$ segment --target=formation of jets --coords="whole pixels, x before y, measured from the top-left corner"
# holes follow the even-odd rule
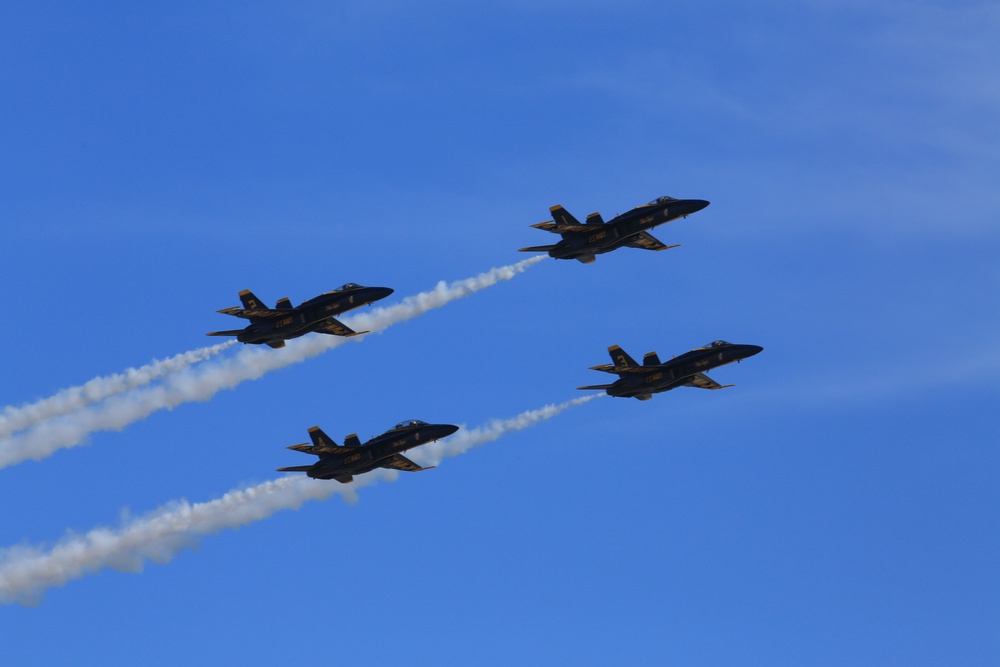
[[[561,236],[556,244],[521,248],[521,252],[545,252],[555,259],[574,259],[584,263],[594,263],[596,255],[627,247],[658,251],[679,247],[662,243],[649,233],[650,229],[704,209],[710,202],[697,199],[679,199],[663,196],[605,222],[600,213],[591,213],[582,224],[559,204],[550,208],[552,219],[532,226]],[[337,320],[335,316],[392,295],[393,289],[347,284],[293,307],[288,297],[281,299],[270,309],[248,289],[238,294],[243,307],[226,308],[217,312],[250,320],[244,329],[210,332],[209,336],[235,336],[239,342],[281,348],[287,340],[314,333],[351,337],[369,332],[355,331]],[[319,457],[313,464],[278,468],[282,472],[304,472],[310,478],[350,483],[355,476],[380,468],[412,472],[428,470],[402,455],[404,451],[445,438],[458,430],[459,426],[408,420],[362,444],[356,434],[348,435],[340,446],[316,426],[309,429],[311,443],[293,445],[287,448]],[[653,394],[684,386],[716,390],[734,385],[721,385],[704,374],[708,370],[753,356],[763,350],[759,346],[716,341],[662,362],[654,351],[645,354],[641,366],[616,344],[608,348],[613,363],[591,367],[619,377],[614,383],[579,387],[583,390],[603,390],[611,396],[650,400]]]

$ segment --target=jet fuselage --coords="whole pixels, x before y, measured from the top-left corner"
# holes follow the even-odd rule
[[[460,427],[448,424],[427,424],[422,422],[415,425],[395,428],[380,435],[357,447],[351,448],[343,453],[322,453],[319,461],[305,472],[309,477],[319,479],[333,479],[366,473],[379,467],[389,458],[413,448],[430,443],[453,434]]]
[[[648,353],[640,366],[617,345],[608,349],[614,363],[594,367],[592,369],[619,375],[619,379],[612,384],[587,386],[579,389],[604,389],[609,395],[619,397],[634,397],[640,400],[648,400],[652,394],[670,390],[680,386],[690,386],[709,389],[718,389],[723,387],[703,374],[707,371],[757,354],[764,348],[754,345],[734,344],[723,341],[715,341],[709,345],[689,351],[665,362],[660,362],[655,353]]]
[[[253,322],[237,335],[238,342],[250,344],[263,344],[300,337],[315,330],[329,318],[358,307],[369,304],[389,296],[394,291],[390,288],[357,286],[352,288],[325,293],[307,301],[294,308],[287,309],[287,314],[274,318],[263,319]]]
[[[559,259],[578,259],[586,263],[593,260],[593,256],[615,250],[632,242],[636,236],[659,225],[681,218],[705,208],[710,202],[696,199],[682,200],[672,199],[668,201],[647,204],[633,209],[602,224],[591,224],[592,230],[567,232],[563,235],[563,239],[548,251],[549,256]]]

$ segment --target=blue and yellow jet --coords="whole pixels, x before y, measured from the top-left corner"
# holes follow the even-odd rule
[[[558,259],[575,259],[583,263],[593,263],[596,255],[612,251],[621,247],[630,247],[656,251],[678,247],[679,245],[665,245],[648,233],[649,229],[701,210],[709,205],[709,201],[694,199],[683,200],[664,196],[617,216],[605,223],[600,213],[591,213],[582,224],[559,204],[550,208],[553,220],[536,224],[532,227],[559,234],[563,239],[554,245],[536,246],[521,248],[520,252],[546,252],[552,257]]]
[[[666,362],[661,362],[656,352],[649,352],[644,357],[642,366],[638,364],[620,347],[616,345],[607,348],[614,363],[595,366],[590,369],[619,375],[620,379],[611,384],[584,386],[577,389],[588,390],[603,389],[611,396],[622,397],[634,397],[640,400],[649,400],[653,394],[684,386],[714,390],[734,386],[718,384],[703,373],[708,370],[758,354],[763,348],[755,345],[733,344],[719,339],[705,346],[689,351]]]
[[[334,316],[349,310],[380,300],[392,294],[394,290],[383,287],[367,287],[352,283],[348,283],[335,290],[322,294],[293,308],[288,298],[279,299],[274,309],[269,308],[248,289],[238,293],[243,307],[230,307],[217,312],[250,320],[250,325],[243,329],[211,332],[208,336],[236,336],[238,341],[247,344],[265,344],[273,348],[283,348],[286,340],[302,336],[311,332],[342,336],[354,336],[369,332],[356,332],[337,320]]]
[[[317,426],[308,429],[313,445],[305,444],[291,445],[288,449],[316,455],[320,460],[312,465],[278,468],[279,472],[304,472],[311,478],[328,480],[333,479],[345,484],[353,481],[353,476],[365,473],[380,467],[410,472],[426,470],[401,454],[405,451],[441,439],[459,430],[458,426],[447,424],[429,424],[419,420],[409,420],[400,423],[388,431],[362,444],[356,434],[347,435],[343,445],[338,445]]]

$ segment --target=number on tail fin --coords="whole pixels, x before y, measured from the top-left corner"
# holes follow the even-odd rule
[[[249,311],[262,310],[268,310],[267,306],[249,290],[244,290],[239,293],[239,297],[245,309]]]
[[[634,359],[629,356],[623,349],[616,345],[607,348],[616,368],[626,368],[639,366]]]
[[[576,226],[580,225],[578,220],[560,205],[557,205],[550,208],[550,212],[553,216],[553,220],[560,226]]]
[[[314,446],[322,448],[327,448],[332,449],[338,447],[339,445],[323,432],[317,425],[309,429],[309,434]]]

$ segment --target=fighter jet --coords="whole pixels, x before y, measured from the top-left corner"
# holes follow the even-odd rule
[[[379,467],[411,472],[426,470],[433,467],[424,468],[400,454],[409,449],[433,442],[453,434],[460,427],[447,424],[430,424],[417,420],[409,420],[398,424],[390,430],[362,444],[356,434],[347,435],[344,445],[339,445],[330,438],[316,425],[308,430],[313,445],[305,444],[291,445],[289,449],[319,456],[319,461],[311,465],[278,468],[279,472],[304,472],[311,478],[328,480],[333,479],[345,484],[353,481],[353,476],[368,472]]]
[[[550,208],[553,220],[532,225],[532,227],[562,235],[562,240],[554,245],[536,246],[521,248],[522,252],[546,252],[552,257],[558,259],[576,259],[583,263],[595,262],[595,255],[605,253],[624,246],[656,251],[679,247],[679,245],[665,245],[646,231],[662,224],[701,210],[709,205],[708,201],[695,199],[683,200],[663,196],[604,222],[600,213],[591,213],[582,224],[559,204]]]
[[[394,290],[383,287],[366,287],[353,283],[348,283],[335,290],[321,295],[292,308],[289,298],[279,299],[274,309],[269,308],[248,289],[238,293],[244,308],[234,307],[223,309],[217,312],[250,320],[251,324],[244,329],[209,332],[207,336],[235,336],[239,342],[250,344],[265,344],[273,348],[283,348],[286,340],[302,336],[311,332],[342,336],[356,336],[369,331],[355,332],[332,316],[380,300],[392,294]]]
[[[762,347],[754,345],[734,344],[721,340],[717,340],[703,347],[692,350],[665,362],[661,362],[655,352],[646,353],[641,367],[621,348],[616,345],[607,348],[614,363],[596,366],[591,369],[619,375],[620,379],[611,384],[578,387],[582,390],[604,389],[608,395],[619,397],[634,397],[640,400],[649,400],[653,394],[684,386],[715,390],[735,386],[719,384],[705,375],[704,371],[752,356],[762,351]]]

